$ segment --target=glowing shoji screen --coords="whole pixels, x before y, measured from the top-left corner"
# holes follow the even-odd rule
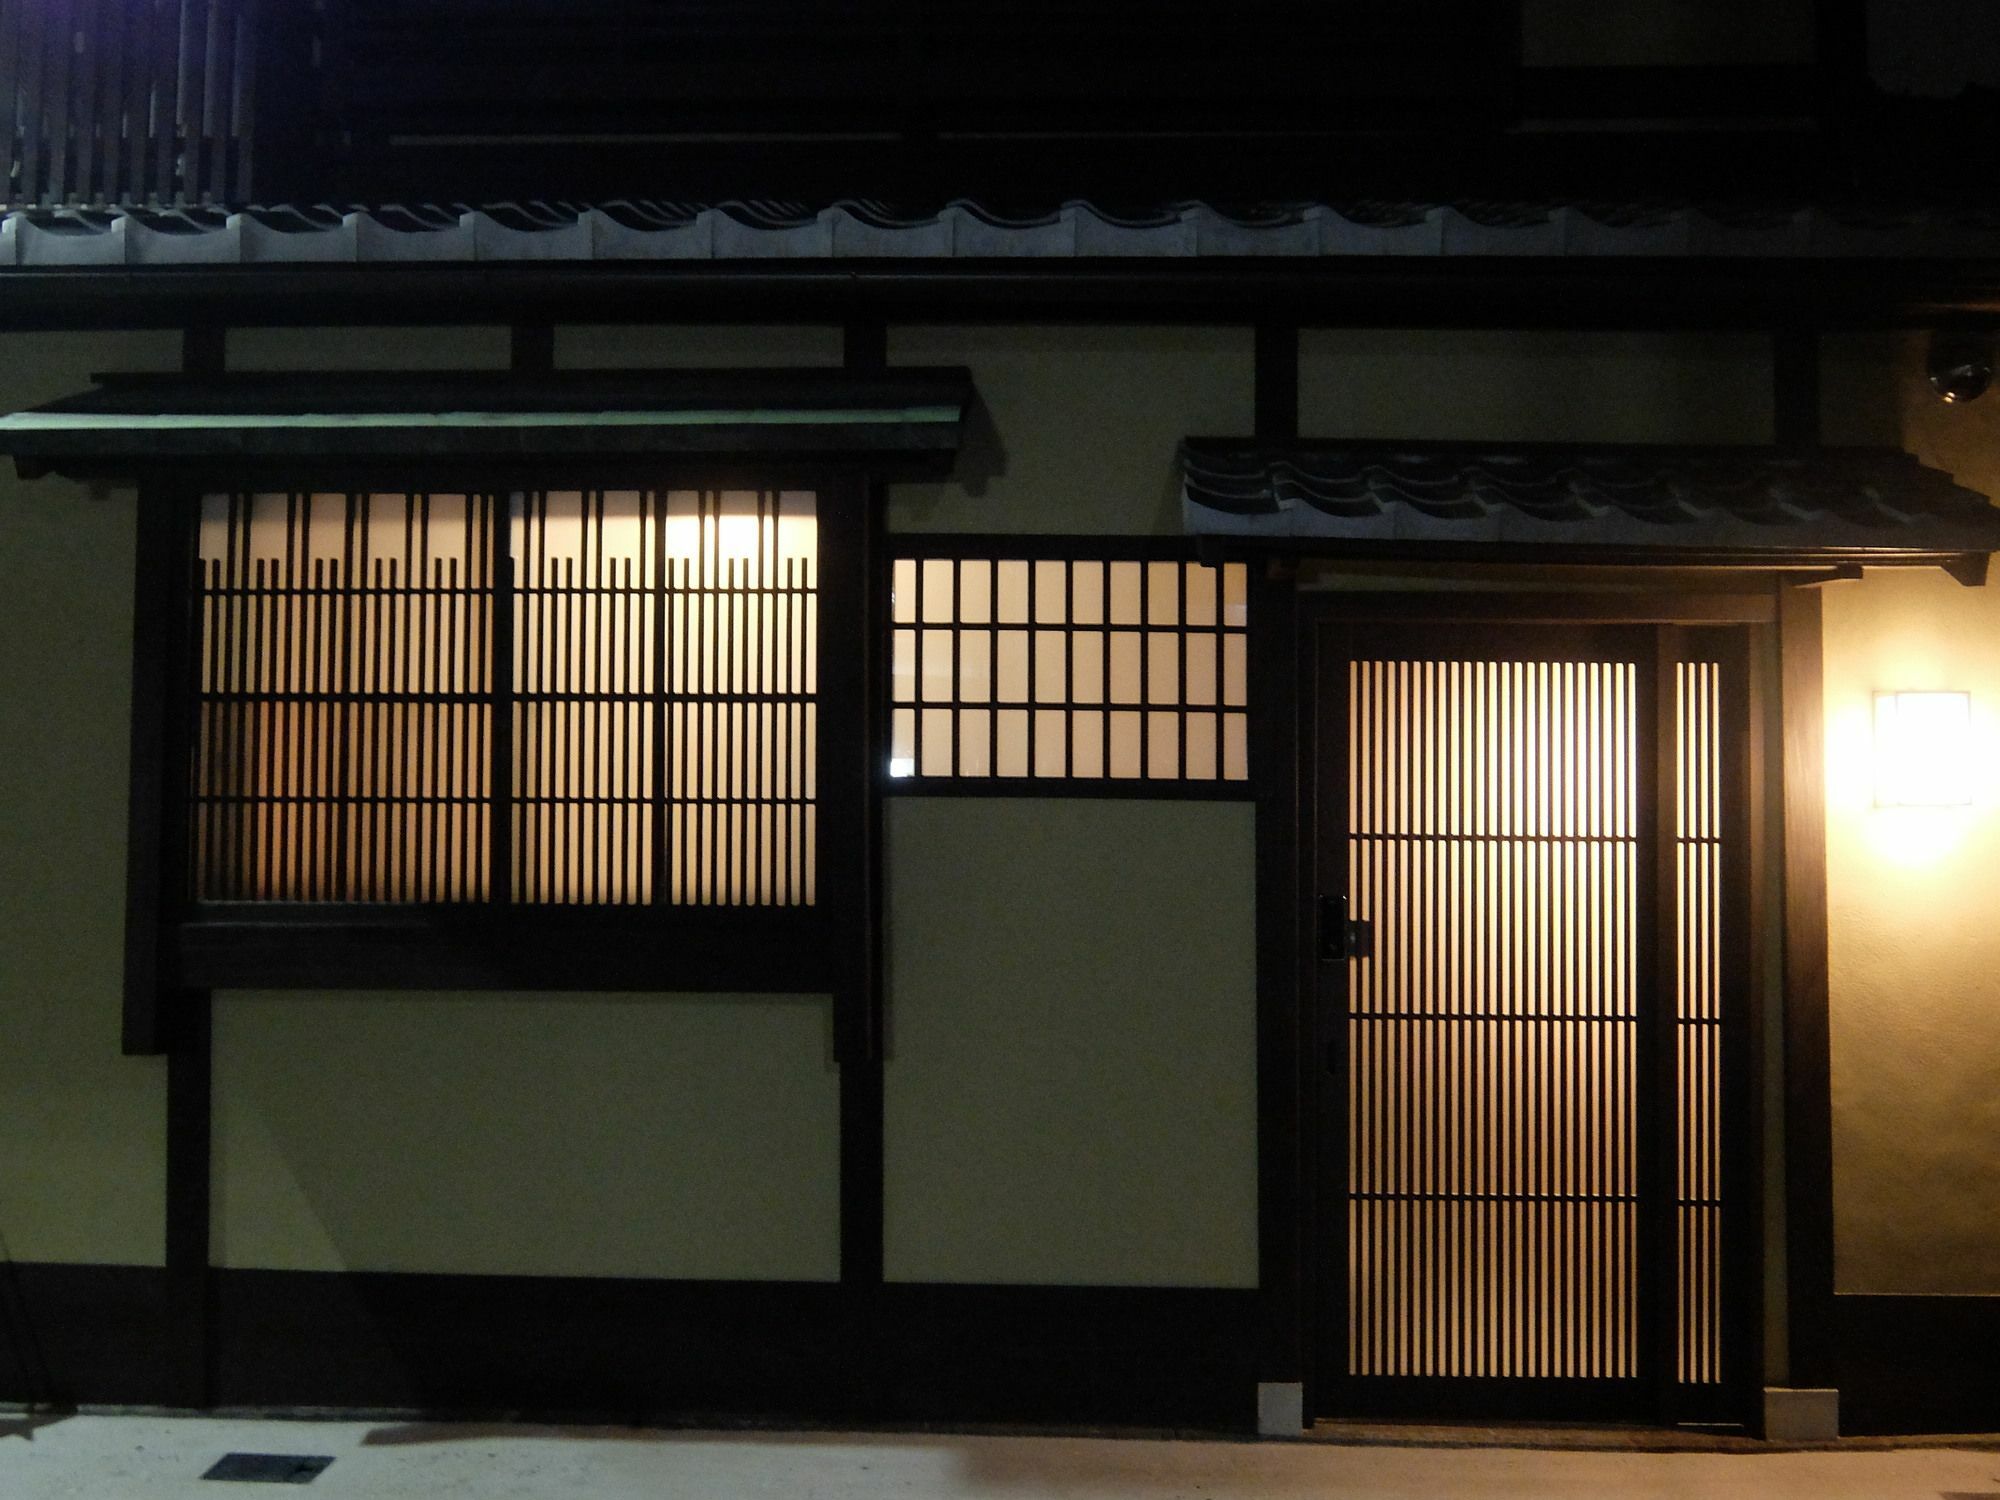
[[[896,777],[1228,782],[1248,777],[1246,577],[1244,564],[1065,559],[905,558],[893,565],[891,775]]]
[[[804,491],[574,490],[513,494],[275,494],[207,496],[203,504],[198,562],[199,668],[192,778],[192,888],[200,900],[799,906],[814,902],[816,871],[817,526],[814,495]]]

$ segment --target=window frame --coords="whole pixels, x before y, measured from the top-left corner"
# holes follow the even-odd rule
[[[843,463],[618,456],[600,459],[171,465],[141,480],[138,560],[126,997],[126,1050],[158,1050],[162,993],[218,989],[540,990],[828,994],[852,987],[855,941],[864,926],[872,719],[866,686],[875,625],[868,602],[879,501],[863,468]],[[203,495],[261,491],[510,493],[578,489],[793,489],[814,491],[818,533],[816,901],[800,906],[561,906],[493,901],[447,905],[196,900],[187,874],[192,752],[199,681],[196,558]]]
[[[883,604],[878,632],[885,665],[875,709],[883,749],[872,769],[883,796],[1125,799],[1254,803],[1259,794],[1256,634],[1261,630],[1254,559],[1207,539],[1165,535],[895,531],[883,539],[877,584]],[[891,776],[888,757],[894,711],[923,705],[896,702],[889,668],[896,622],[890,604],[895,563],[907,560],[997,561],[1154,562],[1198,563],[1215,567],[1238,562],[1253,571],[1245,583],[1246,699],[1239,711],[1245,715],[1246,775],[1241,779],[1194,780],[1178,775],[1174,777],[980,776]]]

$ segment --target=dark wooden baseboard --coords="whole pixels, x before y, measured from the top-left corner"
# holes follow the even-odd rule
[[[1836,1377],[1841,1396],[1841,1430],[1851,1434],[2000,1432],[2000,1296],[1838,1295],[1833,1300]]]
[[[256,1271],[212,1272],[214,1399],[225,1406],[345,1408],[651,1422],[754,1420],[1094,1424],[1246,1431],[1253,1427],[1261,1317],[1257,1292],[1216,1289],[770,1283]],[[185,1388],[169,1273],[157,1267],[0,1263],[0,1400],[96,1405],[177,1405]],[[1838,1296],[1833,1331],[1844,1432],[1872,1434],[2000,1431],[2000,1297]]]
[[[171,1404],[178,1375],[168,1273],[162,1268],[113,1265],[78,1265],[0,1262],[0,1400],[62,1406]]]
[[[1260,1310],[1256,1292],[1212,1289],[770,1283],[253,1271],[212,1272],[213,1396],[219,1406],[358,1408],[644,1422],[755,1420],[1098,1424],[1246,1431],[1254,1426]],[[19,1266],[19,1302],[0,1322],[0,1399],[95,1404],[177,1404],[168,1275],[159,1269],[99,1266]]]

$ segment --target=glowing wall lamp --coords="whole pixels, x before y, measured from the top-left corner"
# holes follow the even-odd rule
[[[1874,695],[1875,805],[1882,808],[1963,806],[1972,803],[1973,771],[1970,693],[1958,691],[1881,692]]]

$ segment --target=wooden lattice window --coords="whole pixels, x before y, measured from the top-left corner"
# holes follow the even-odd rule
[[[892,571],[891,777],[925,780],[1223,783],[1247,781],[1247,577],[1244,563],[1209,564],[1181,559],[970,556],[900,557]]]
[[[816,495],[804,490],[625,489],[472,493],[229,493],[204,497],[198,541],[195,732],[190,763],[190,890],[198,901],[646,906],[810,906],[816,898],[818,592]]]

